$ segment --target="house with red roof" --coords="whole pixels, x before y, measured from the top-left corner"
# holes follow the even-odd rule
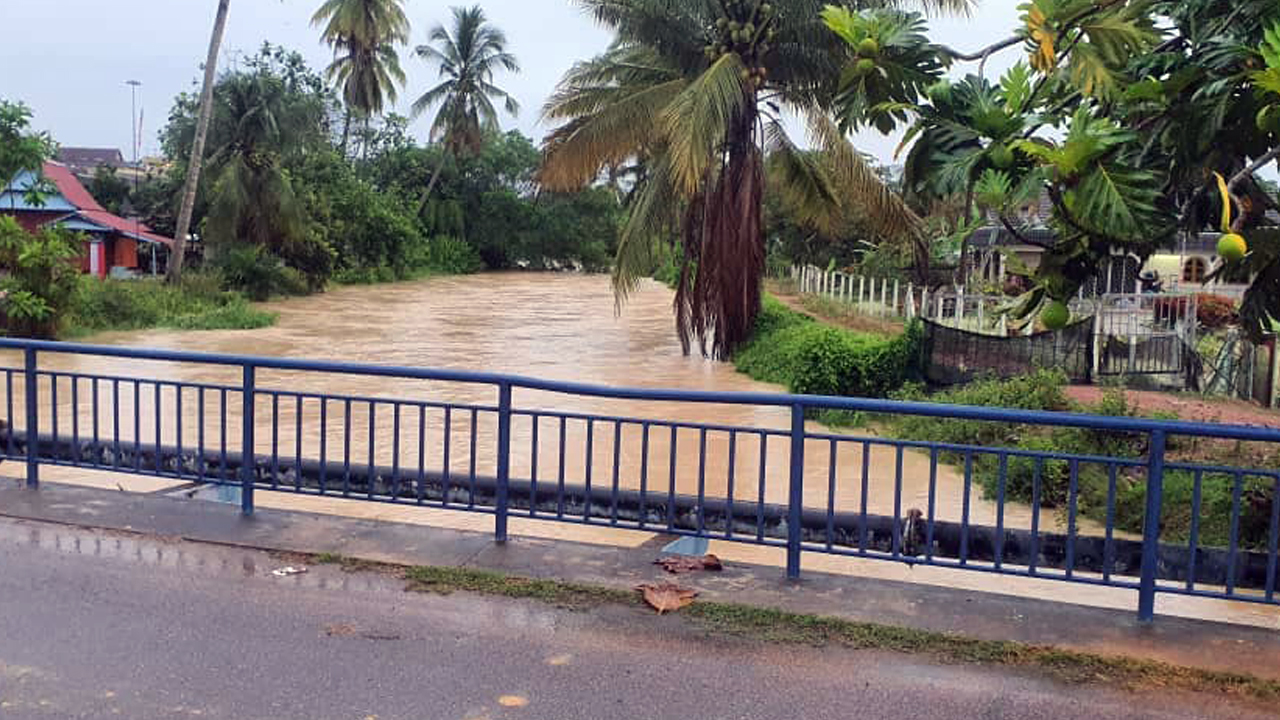
[[[41,175],[49,185],[39,203],[32,203],[27,191],[41,180],[29,171],[20,172],[0,193],[0,214],[13,216],[26,230],[33,232],[46,227],[59,227],[76,232],[85,239],[81,263],[82,271],[100,277],[153,271],[151,258],[165,258],[174,241],[155,233],[145,224],[135,219],[122,218],[107,211],[90,194],[67,166],[57,162],[45,161]],[[146,263],[140,262],[140,254],[147,257]],[[140,245],[148,251],[139,253]]]

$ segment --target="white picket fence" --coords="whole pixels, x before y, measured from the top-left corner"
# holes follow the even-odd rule
[[[851,306],[858,312],[869,316],[899,319],[923,318],[952,327],[990,334],[1006,335],[1008,331],[1008,315],[999,310],[1009,304],[1011,298],[967,292],[963,285],[932,289],[896,279],[870,277],[820,269],[816,266],[792,267],[791,277],[800,292],[819,295]]]

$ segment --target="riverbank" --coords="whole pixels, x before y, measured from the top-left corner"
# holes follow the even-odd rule
[[[71,308],[66,314],[59,334],[61,339],[78,338],[105,331],[123,331],[161,328],[177,330],[210,330],[255,329],[268,327],[276,323],[276,315],[255,306],[240,292],[222,290],[219,278],[208,275],[189,274],[177,285],[168,284],[162,278],[125,280],[82,278],[71,300]]]

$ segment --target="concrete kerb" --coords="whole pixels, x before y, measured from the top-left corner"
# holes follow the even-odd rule
[[[494,544],[491,534],[286,510],[261,509],[251,518],[242,518],[237,507],[167,495],[143,495],[47,482],[36,492],[24,487],[21,480],[0,479],[0,516],[29,520],[178,537],[189,540],[296,553],[328,553],[384,563],[489,569],[518,575],[629,589],[642,582],[668,578],[654,562],[665,539],[659,538],[636,547],[615,547],[514,536],[504,545]],[[679,575],[680,584],[697,589],[703,598],[855,620],[959,634],[985,640],[1006,640],[1154,660],[1209,670],[1247,673],[1280,680],[1280,632],[1263,628],[1164,616],[1151,625],[1138,625],[1130,610],[1114,610],[903,582],[806,571],[801,582],[786,581],[781,568],[733,562],[722,572]]]

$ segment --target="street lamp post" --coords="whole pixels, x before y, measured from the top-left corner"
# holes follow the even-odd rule
[[[137,80],[132,79],[125,82],[131,89],[131,133],[133,187],[135,200],[138,192],[140,137],[137,115],[137,104],[136,97],[138,89],[142,83]],[[135,209],[133,216],[135,224],[135,243],[139,243],[140,233],[140,217]],[[151,272],[153,276],[157,273],[156,250],[151,248]]]

